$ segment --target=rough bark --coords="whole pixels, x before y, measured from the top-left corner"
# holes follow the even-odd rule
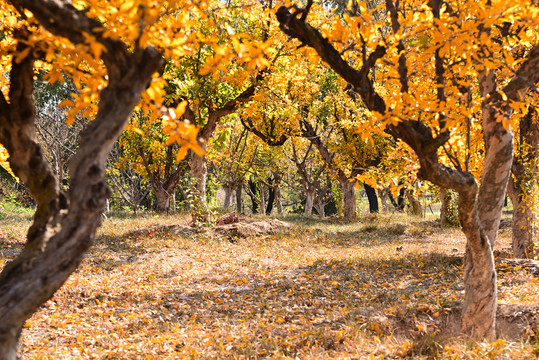
[[[318,196],[317,198],[314,206],[320,218],[324,218],[325,216],[325,205],[326,205]]]
[[[535,254],[533,241],[534,239],[534,213],[533,209],[534,203],[534,192],[538,170],[536,157],[539,143],[539,129],[537,121],[537,112],[535,108],[530,106],[527,114],[520,119],[519,130],[519,139],[517,149],[512,166],[512,177],[508,186],[508,191],[513,207],[512,242],[513,254],[515,258],[533,258]]]
[[[139,102],[141,92],[145,90],[151,79],[152,74],[164,64],[161,56],[152,48],[129,51],[121,41],[103,37],[102,25],[66,3],[49,0],[39,1],[22,0],[11,2],[19,9],[29,9],[40,24],[56,35],[64,36],[75,43],[86,43],[85,35],[90,34],[106,48],[101,55],[108,72],[108,84],[101,92],[97,115],[81,135],[78,149],[69,166],[71,181],[67,192],[61,191],[58,182],[39,145],[35,140],[35,113],[32,100],[34,58],[32,52],[19,62],[13,62],[10,77],[9,101],[0,93],[0,141],[10,153],[10,166],[18,177],[23,181],[38,203],[33,224],[28,231],[26,244],[20,255],[5,266],[0,276],[0,359],[15,359],[17,355],[17,344],[24,322],[61,287],[69,276],[79,265],[84,254],[92,244],[110,191],[106,185],[105,172],[106,157],[124,128],[135,105]],[[26,30],[22,30],[17,47],[19,53],[27,47],[24,42]]]
[[[342,194],[343,208],[343,216],[348,219],[355,218],[357,214],[356,192],[355,183],[348,181],[341,181]]]
[[[534,232],[533,228],[534,216],[533,208],[530,204],[530,200],[523,198],[523,196],[527,190],[515,190],[514,186],[517,181],[513,178],[508,188],[508,191],[513,207],[512,238],[512,246],[513,256],[516,258],[533,258],[535,254],[534,247]]]
[[[163,189],[161,188],[157,188],[159,189],[154,189],[154,193],[156,197],[157,202],[156,211],[159,213],[168,213],[170,206],[170,200],[171,194],[167,192]]]

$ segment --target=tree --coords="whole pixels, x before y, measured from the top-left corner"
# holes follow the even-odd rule
[[[117,142],[113,148],[108,158],[107,176],[113,189],[112,198],[116,194],[132,209],[134,214],[136,215],[140,205],[150,192],[150,188],[142,175],[138,174],[135,170],[128,166],[122,165],[122,148]]]
[[[53,295],[80,263],[84,254],[93,243],[96,229],[101,222],[101,215],[110,191],[106,185],[105,168],[106,158],[144,92],[146,99],[158,100],[157,94],[160,90],[152,78],[164,65],[163,56],[147,42],[152,38],[163,53],[173,52],[170,41],[189,23],[177,21],[173,15],[161,23],[162,3],[152,2],[140,7],[127,1],[119,9],[110,7],[109,2],[93,3],[91,8],[77,2],[78,9],[66,1],[50,0],[39,1],[13,0],[9,5],[4,2],[0,4],[4,36],[2,44],[2,67],[9,69],[9,77],[2,78],[2,91],[0,95],[0,141],[9,153],[9,164],[14,173],[28,188],[37,202],[33,223],[28,231],[26,244],[19,256],[5,266],[0,274],[0,359],[17,359],[17,343],[26,319]],[[33,85],[36,65],[48,69],[47,81],[54,82],[64,73],[76,82],[84,81],[85,91],[72,98],[73,113],[80,112],[79,104],[86,104],[93,119],[80,135],[79,145],[69,165],[70,182],[67,190],[61,189],[54,171],[44,157],[42,148],[36,140],[34,103],[32,99]],[[191,125],[173,132],[178,139],[188,139],[193,130]],[[165,4],[168,11],[175,13],[174,4]],[[157,31],[160,37],[154,37],[150,31]],[[186,148],[190,142],[186,140],[182,143]],[[107,22],[107,28],[99,19]]]
[[[218,181],[222,186],[225,192],[224,208],[229,209],[231,205],[233,193],[239,194],[236,199],[241,199],[242,188],[247,174],[251,169],[256,157],[257,148],[249,138],[249,134],[247,130],[241,128],[241,124],[234,120],[225,126],[221,126],[217,134],[212,140],[208,157],[211,163],[211,168]],[[236,213],[242,213],[241,201],[236,207]]]
[[[326,167],[324,163],[320,164],[320,162],[312,153],[313,144],[309,142],[306,146],[296,139],[290,142],[292,153],[289,158],[294,164],[297,169],[301,186],[305,195],[304,215],[311,215],[317,196],[321,191],[321,184]]]
[[[492,251],[496,238],[512,163],[513,137],[510,124],[527,100],[522,96],[539,81],[539,46],[533,46],[523,61],[515,62],[507,50],[515,42],[535,44],[533,32],[524,30],[536,28],[538,19],[527,16],[534,12],[522,12],[532,4],[513,7],[501,2],[453,2],[432,1],[427,4],[403,4],[386,0],[387,21],[381,25],[362,2],[333,22],[333,29],[326,25],[321,31],[307,23],[308,14],[315,21],[312,1],[308,1],[306,8],[291,10],[284,6],[278,9],[277,17],[283,32],[309,46],[344,79],[391,135],[404,141],[415,151],[420,166],[418,177],[459,193],[459,219],[467,240],[464,273],[465,297],[462,312],[461,332],[471,337],[492,339],[495,335],[496,293],[496,275]],[[480,123],[484,134],[485,153],[480,185],[465,163],[455,161],[454,167],[441,164],[439,152],[452,137],[451,130],[469,127],[471,122]],[[381,83],[392,95],[386,97],[374,81]],[[383,63],[386,67],[373,78],[378,63]],[[358,70],[350,64],[358,64]]]
[[[67,169],[67,163],[76,150],[77,137],[85,123],[87,119],[77,115],[73,122],[68,124],[64,110],[58,105],[63,101],[70,98],[70,93],[75,92],[75,86],[67,79],[62,79],[52,84],[44,80],[45,72],[41,71],[37,74],[37,78],[33,95],[36,108],[36,128],[39,140],[43,147],[45,155],[52,166],[62,187],[68,178]]]
[[[149,182],[157,201],[155,210],[159,213],[169,212],[171,197],[175,192],[182,177],[189,169],[186,159],[177,159],[178,144],[170,141],[170,136],[164,132],[161,124],[157,121],[152,121],[140,111],[131,115],[130,124],[119,139],[119,144],[122,154],[118,166],[123,169],[132,168]]]
[[[534,214],[533,210],[536,180],[538,171],[537,156],[537,152],[539,144],[539,135],[538,116],[535,105],[530,105],[527,114],[520,119],[517,131],[517,141],[514,142],[516,148],[512,166],[512,176],[508,186],[508,191],[513,207],[512,242],[513,255],[518,258],[533,258],[536,253],[533,240],[534,234]]]
[[[242,5],[250,7],[250,12],[243,11],[243,6],[219,6],[207,12],[208,16],[198,23],[194,31],[196,37],[202,39],[192,54],[171,60],[167,72],[167,77],[171,91],[171,101],[184,105],[185,111],[183,118],[200,127],[197,139],[204,149],[214,134],[218,124],[224,121],[254,97],[257,84],[262,81],[267,67],[271,65],[267,58],[272,58],[273,52],[267,26],[269,19],[265,4],[255,3]],[[192,218],[194,224],[210,223],[210,213],[207,206],[206,195],[207,159],[202,154],[190,153],[191,176]]]

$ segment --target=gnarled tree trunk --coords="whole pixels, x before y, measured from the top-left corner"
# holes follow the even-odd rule
[[[315,204],[314,206],[320,218],[324,218],[325,216],[325,203],[321,200],[323,199],[318,198],[316,202],[315,200]]]
[[[440,186],[453,189],[459,193],[459,217],[467,242],[464,275],[465,297],[463,306],[461,329],[462,334],[477,339],[492,339],[495,335],[496,291],[496,277],[492,249],[495,242],[504,202],[506,189],[511,169],[513,150],[513,135],[510,129],[504,128],[503,124],[510,124],[511,102],[522,103],[523,97],[539,80],[539,45],[531,49],[513,77],[502,89],[497,87],[494,71],[480,70],[478,82],[483,100],[482,111],[485,154],[480,190],[474,176],[468,171],[463,171],[460,167],[450,168],[440,163],[437,151],[451,138],[448,129],[434,136],[433,130],[422,122],[405,116],[399,122],[386,125],[386,131],[407,143],[414,151],[418,157],[420,165],[418,176]],[[359,70],[352,67],[320,32],[305,21],[307,13],[300,18],[283,5],[276,13],[282,31],[310,46],[343,78],[347,81],[357,96],[361,97],[366,107],[381,114],[386,114],[389,107],[377,91],[369,75],[378,60],[384,57],[387,50],[385,46],[379,45],[370,54]],[[433,57],[437,100],[445,102],[446,72],[443,58],[437,50]],[[398,44],[401,49],[398,62],[398,72],[402,92],[409,92],[405,45],[402,41]],[[391,22],[391,31],[400,32],[399,10],[393,1],[387,0],[386,6]],[[434,19],[440,19],[442,1],[431,1],[430,5]],[[441,112],[438,116],[439,128],[444,129],[448,123]],[[488,29],[482,28],[479,33],[490,37]],[[489,49],[480,49],[486,54]],[[478,64],[479,69],[485,64]]]
[[[17,344],[25,321],[62,286],[71,273],[78,267],[85,253],[93,243],[96,230],[101,222],[101,215],[110,192],[105,179],[105,164],[107,156],[124,128],[133,109],[140,100],[140,95],[147,87],[152,75],[163,65],[163,58],[153,49],[128,49],[122,41],[102,37],[105,29],[97,21],[91,20],[68,3],[46,0],[40,2],[21,0],[15,2],[18,9],[29,9],[39,23],[54,34],[65,37],[77,44],[87,43],[88,33],[106,49],[100,54],[108,70],[108,85],[101,91],[97,115],[81,135],[78,149],[69,166],[71,180],[67,193],[61,190],[58,182],[39,145],[35,140],[35,113],[32,100],[34,65],[32,51],[18,62],[13,61],[10,76],[9,100],[0,92],[0,141],[10,153],[10,165],[14,172],[25,184],[32,193],[38,204],[34,217],[34,221],[28,232],[26,245],[19,256],[5,266],[0,275],[0,360],[12,360],[17,358]],[[17,54],[28,49],[26,28],[17,46]]]

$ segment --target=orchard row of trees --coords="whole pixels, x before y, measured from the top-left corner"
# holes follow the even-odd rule
[[[110,192],[109,181],[133,207],[146,196],[145,181],[151,188],[161,211],[169,207],[170,196],[187,173],[190,177],[190,203],[194,224],[211,222],[207,201],[208,167],[228,194],[248,192],[261,210],[267,208],[261,185],[279,199],[283,183],[300,184],[305,200],[305,211],[315,208],[320,215],[339,183],[344,217],[353,217],[356,211],[355,186],[361,182],[372,200],[374,186],[396,192],[400,185],[413,183],[415,176],[459,194],[459,219],[468,242],[464,274],[465,294],[461,332],[478,339],[495,337],[496,281],[493,252],[507,188],[515,206],[514,223],[524,240],[514,245],[517,255],[532,255],[531,219],[536,175],[537,121],[536,105],[539,79],[538,5],[533,1],[408,1],[314,1],[285,6],[268,1],[215,2],[169,1],[79,1],[73,4],[57,0],[0,2],[2,23],[0,60],[6,75],[1,78],[0,142],[9,154],[9,167],[31,192],[37,206],[24,251],[0,273],[0,357],[13,360],[23,322],[65,282],[92,243]],[[68,127],[63,127],[61,108],[66,109]],[[284,205],[277,200],[277,211]]]

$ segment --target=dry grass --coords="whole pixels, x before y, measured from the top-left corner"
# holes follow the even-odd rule
[[[462,297],[461,268],[459,258],[464,252],[464,237],[458,229],[439,228],[435,223],[394,215],[363,218],[353,222],[328,220],[289,218],[294,226],[278,235],[242,238],[232,244],[226,237],[210,237],[202,233],[189,236],[177,236],[162,226],[187,222],[187,218],[180,216],[161,217],[113,218],[105,221],[96,244],[79,269],[47,304],[28,321],[22,335],[22,357],[30,359],[189,359],[362,359],[379,358],[502,359],[535,358],[537,352],[533,337],[519,342],[472,343],[443,337],[433,320],[445,314],[452,303]],[[500,302],[538,302],[538,282],[523,272],[513,271],[499,273]],[[0,243],[0,249],[21,246],[23,229],[19,221],[19,228],[2,229],[9,239]],[[510,235],[502,230],[501,243],[506,247]],[[401,328],[387,321],[388,316],[402,321]]]

